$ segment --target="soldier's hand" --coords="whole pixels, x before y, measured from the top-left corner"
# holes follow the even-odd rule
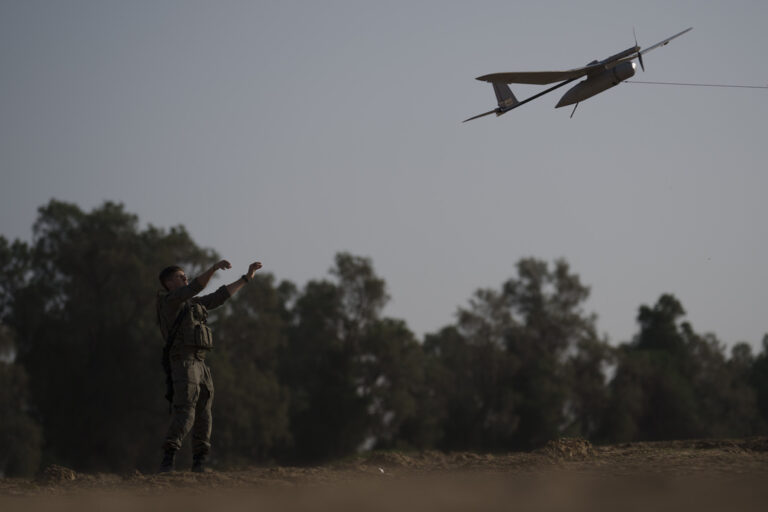
[[[222,270],[229,269],[231,268],[231,264],[226,260],[221,260],[214,265],[215,270]]]
[[[252,279],[255,275],[256,271],[263,267],[261,262],[255,262],[251,264],[250,265],[248,269],[248,275],[249,279]]]

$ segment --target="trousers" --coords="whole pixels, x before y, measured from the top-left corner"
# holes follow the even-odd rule
[[[209,369],[205,362],[192,358],[184,358],[176,360],[171,359],[171,372],[174,388],[172,418],[163,447],[166,451],[171,450],[176,451],[180,448],[185,437],[192,431],[192,441],[193,455],[206,455],[210,449],[210,440],[212,428],[212,406],[214,390],[211,374]]]

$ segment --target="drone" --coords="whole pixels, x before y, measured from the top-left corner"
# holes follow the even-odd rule
[[[583,67],[562,71],[534,71],[494,73],[481,76],[476,79],[491,83],[497,99],[498,107],[487,112],[468,118],[465,122],[495,113],[497,117],[583,77],[587,78],[566,91],[554,108],[575,105],[570,117],[572,117],[579,103],[613,87],[635,75],[636,67],[634,60],[638,59],[641,69],[645,71],[643,55],[652,50],[666,45],[674,39],[692,30],[691,27],[642,50],[635,40],[634,46],[602,60],[595,60]],[[545,85],[557,82],[560,83],[519,102],[509,87],[510,83]]]

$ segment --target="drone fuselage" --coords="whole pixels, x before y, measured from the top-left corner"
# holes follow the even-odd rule
[[[556,108],[567,106],[583,101],[597,94],[617,85],[623,81],[635,75],[636,64],[630,61],[625,61],[607,69],[601,73],[590,76],[585,80],[580,82],[565,93],[556,105]]]

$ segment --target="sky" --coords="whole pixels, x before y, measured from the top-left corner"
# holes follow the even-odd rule
[[[108,200],[122,203],[146,226],[185,226],[197,244],[215,249],[235,266],[219,282],[228,282],[257,259],[276,277],[300,284],[326,276],[339,250],[370,258],[393,298],[384,313],[405,320],[418,337],[448,325],[477,288],[497,288],[515,274],[519,258],[565,259],[592,291],[584,311],[598,314],[597,329],[614,343],[628,342],[636,332],[636,309],[672,292],[682,303],[696,332],[713,332],[723,343],[748,342],[758,351],[768,327],[765,310],[768,299],[767,156],[768,91],[622,84],[582,103],[571,120],[570,108],[554,109],[563,88],[500,117],[490,116],[463,124],[461,120],[496,107],[491,86],[474,78],[492,72],[570,69],[634,46],[633,27],[640,46],[649,46],[692,25],[695,30],[644,56],[646,70],[636,80],[767,85],[768,1],[750,1],[354,1],[0,0],[0,236],[29,240],[38,208],[54,197],[90,210]],[[512,85],[520,100],[543,89],[537,86]]]

